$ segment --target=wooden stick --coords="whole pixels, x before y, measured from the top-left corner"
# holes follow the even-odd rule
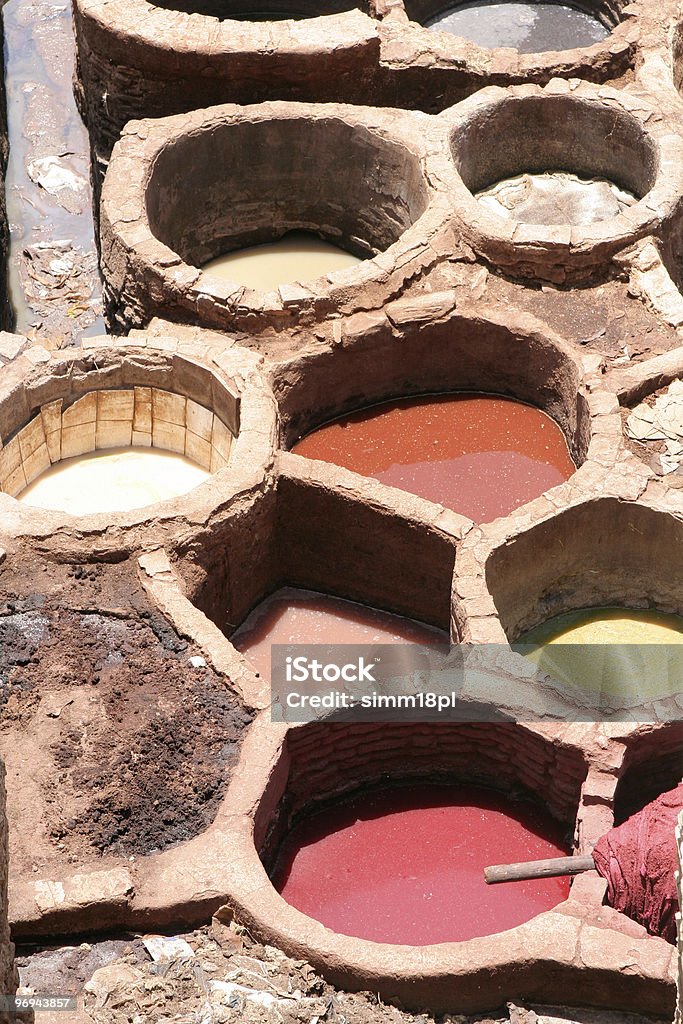
[[[542,860],[489,866],[484,869],[484,874],[487,884],[495,884],[504,882],[580,874],[595,867],[593,857],[589,855],[558,858],[553,858]]]

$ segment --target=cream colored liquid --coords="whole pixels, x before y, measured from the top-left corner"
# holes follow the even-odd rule
[[[259,291],[274,291],[281,284],[314,279],[332,272],[354,266],[362,261],[357,257],[315,235],[305,232],[291,232],[275,242],[246,248],[227,253],[205,264],[203,270],[223,280],[230,280]]]
[[[79,515],[107,512],[119,512],[142,507],[187,493],[210,476],[209,472],[181,455],[156,449],[131,447],[103,450],[61,461],[45,472],[17,496],[20,500],[31,506]]]
[[[682,688],[683,651],[678,652],[677,647],[683,644],[683,617],[650,610],[637,610],[621,608],[595,608],[570,612],[549,620],[520,637],[514,646],[532,645],[521,652],[557,681],[592,695],[599,694],[612,706],[631,707],[648,700],[660,699],[680,693]]]

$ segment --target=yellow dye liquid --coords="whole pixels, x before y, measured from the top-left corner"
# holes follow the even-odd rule
[[[663,699],[683,692],[683,617],[656,611],[619,608],[593,608],[569,612],[549,620],[521,636],[514,646],[545,673],[572,690],[584,693],[592,701],[599,699],[605,707],[635,707],[647,701]]]

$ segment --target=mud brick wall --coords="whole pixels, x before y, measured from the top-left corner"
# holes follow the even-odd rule
[[[450,616],[450,592],[455,554],[454,541],[435,530],[427,530],[382,508],[355,500],[353,493],[327,487],[324,482],[283,478],[278,487],[277,549],[279,557],[278,573],[281,583],[327,592],[414,618],[448,631]],[[330,466],[329,475],[331,480],[341,472]],[[410,495],[400,497],[409,506]]]
[[[575,749],[554,744],[544,737],[515,725],[483,723],[451,724],[335,724],[313,723],[290,731],[283,757],[288,760],[288,776],[276,819],[277,823],[264,842],[263,856],[267,860],[279,836],[293,816],[306,807],[368,783],[380,783],[389,777],[402,778],[459,779],[487,784],[514,795],[532,795],[538,797],[554,816],[572,831],[587,769],[583,756]],[[257,834],[280,797],[274,786],[267,803],[261,809],[262,821],[257,823]],[[277,772],[283,785],[285,772]]]
[[[0,760],[0,994],[4,995],[12,993],[16,990],[16,981],[13,957],[13,947],[10,941],[7,913],[8,848],[7,827],[7,822],[5,814],[5,791],[4,782],[5,772],[3,764]],[[0,1006],[0,1024],[8,1024],[14,1017],[3,1013]]]

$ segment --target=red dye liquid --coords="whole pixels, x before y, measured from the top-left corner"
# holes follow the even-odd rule
[[[270,675],[271,644],[364,644],[411,643],[427,645],[448,643],[448,634],[416,621],[346,600],[296,588],[282,588],[263,600],[249,615],[231,637],[232,643],[243,653],[247,655],[254,666],[265,678]]]
[[[477,522],[486,522],[504,515],[567,479],[576,471],[564,435],[556,422],[538,409],[510,399],[476,394],[459,394],[402,399],[373,406],[331,422],[299,441],[292,450],[303,456],[334,463],[452,508]]]
[[[547,879],[487,886],[482,873],[486,865],[567,855],[560,826],[544,811],[530,803],[509,800],[501,794],[475,786],[418,784],[369,792],[309,816],[290,832],[280,849],[273,880],[279,892],[293,906],[337,932],[379,942],[418,945],[460,940],[495,933],[518,925],[564,901],[569,893],[569,879]]]

